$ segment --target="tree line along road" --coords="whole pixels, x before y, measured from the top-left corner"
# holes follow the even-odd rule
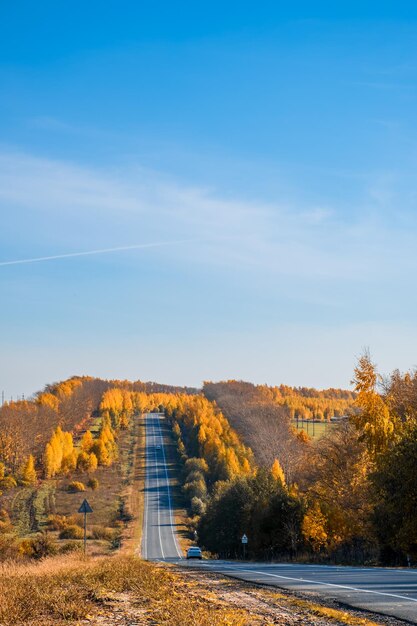
[[[373,568],[280,563],[240,562],[213,560],[205,560],[199,563],[186,561],[183,557],[178,541],[173,510],[169,471],[166,460],[165,444],[166,438],[166,427],[163,415],[151,413],[145,416],[146,436],[146,453],[145,505],[141,554],[145,559],[174,562],[183,566],[203,568],[218,573],[235,577],[250,582],[275,586],[306,594],[315,594],[324,599],[332,599],[350,606],[407,620],[417,624],[417,570],[410,569]]]

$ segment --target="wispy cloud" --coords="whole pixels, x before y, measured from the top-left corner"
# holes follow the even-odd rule
[[[323,279],[364,281],[403,272],[407,274],[416,269],[417,262],[411,251],[417,246],[417,233],[409,226],[400,226],[397,195],[391,190],[391,180],[387,174],[364,183],[364,194],[360,204],[347,213],[334,205],[321,207],[314,203],[281,201],[277,199],[257,203],[238,198],[223,197],[219,191],[190,185],[154,171],[130,164],[111,168],[95,168],[3,150],[0,154],[0,209],[9,216],[1,234],[10,259],[14,250],[11,241],[15,240],[19,254],[17,261],[5,260],[3,264],[48,260],[133,249],[129,246],[115,247],[115,241],[129,241],[133,238],[168,246],[170,242],[194,240],[200,243],[175,247],[176,258],[184,262],[214,267],[227,267],[237,271],[251,270],[262,275],[288,276],[301,280]],[[88,252],[66,252],[77,247]],[[390,261],[396,259],[395,267]]]
[[[142,249],[150,248],[161,247],[190,243],[194,240],[182,240],[176,241],[157,242],[109,248],[67,253],[63,254],[48,256],[5,261],[0,261],[0,266],[6,266],[24,264],[73,258],[78,257],[97,255]]]

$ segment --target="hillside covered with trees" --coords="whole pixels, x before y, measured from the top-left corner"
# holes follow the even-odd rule
[[[72,514],[72,494],[86,490],[100,512],[100,525],[93,532],[116,547],[121,543],[124,526],[131,517],[124,490],[132,481],[132,469],[139,441],[143,441],[143,414],[152,411],[164,413],[171,430],[185,505],[188,511],[190,532],[197,530],[201,545],[208,551],[227,557],[240,557],[242,533],[249,536],[249,556],[256,558],[305,558],[340,562],[401,564],[417,561],[417,527],[415,522],[417,437],[417,373],[395,373],[383,380],[367,354],[363,355],[354,372],[354,392],[297,390],[293,397],[320,400],[322,394],[351,407],[349,418],[340,421],[325,435],[315,442],[294,430],[289,406],[282,401],[293,393],[285,388],[271,388],[233,381],[225,383],[205,383],[203,395],[196,390],[139,382],[97,380],[88,377],[74,378],[48,386],[30,401],[5,404],[0,413],[0,552],[3,556],[43,554],[45,537],[38,532],[48,530],[61,544],[61,549],[73,549],[63,541],[80,539],[80,520]]]
[[[302,441],[303,449],[290,454],[289,473],[276,479],[265,463],[252,476],[240,478],[216,489],[199,523],[199,530],[202,542],[209,550],[220,550],[224,556],[240,555],[239,537],[245,532],[251,539],[251,554],[258,558],[307,556],[316,560],[357,563],[407,564],[417,562],[417,528],[414,511],[417,494],[415,461],[417,457],[417,372],[401,374],[397,370],[388,378],[381,378],[367,353],[359,361],[354,374],[355,395],[344,399],[355,402],[349,418],[340,422],[317,442]],[[274,415],[263,388],[231,381],[218,385],[205,385],[205,393],[215,399],[247,442],[251,440],[258,463],[267,459],[262,449],[268,435],[272,438],[271,427],[261,425]],[[276,451],[284,469],[286,456],[280,457],[280,445],[285,450],[291,450],[291,430],[285,429],[291,420],[287,412],[279,414],[283,436],[279,445],[276,441],[267,447]]]
[[[65,381],[48,385],[31,400],[6,403],[0,410],[0,555],[7,556],[19,554],[36,554],[49,549],[43,533],[47,532],[66,549],[79,548],[77,542],[67,544],[64,540],[78,540],[82,537],[81,520],[77,512],[80,493],[88,491],[88,497],[94,508],[97,526],[93,531],[93,539],[103,539],[116,546],[120,543],[122,531],[131,514],[127,512],[127,486],[133,483],[135,457],[144,434],[141,420],[142,398],[155,391],[195,395],[196,390],[152,383],[121,381],[108,381],[87,377],[74,377]]]

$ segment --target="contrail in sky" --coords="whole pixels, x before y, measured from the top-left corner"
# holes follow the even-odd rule
[[[81,252],[75,252],[57,255],[25,259],[6,261],[0,261],[0,266],[34,263],[39,262],[86,256],[132,250],[156,247],[160,247],[190,243],[196,240],[175,240],[173,241],[158,242],[108,248],[92,250]]]

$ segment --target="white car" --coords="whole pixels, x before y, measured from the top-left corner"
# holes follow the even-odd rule
[[[186,559],[193,559],[193,558],[201,560],[202,558],[202,552],[200,548],[196,546],[192,547],[190,547],[187,552]]]

